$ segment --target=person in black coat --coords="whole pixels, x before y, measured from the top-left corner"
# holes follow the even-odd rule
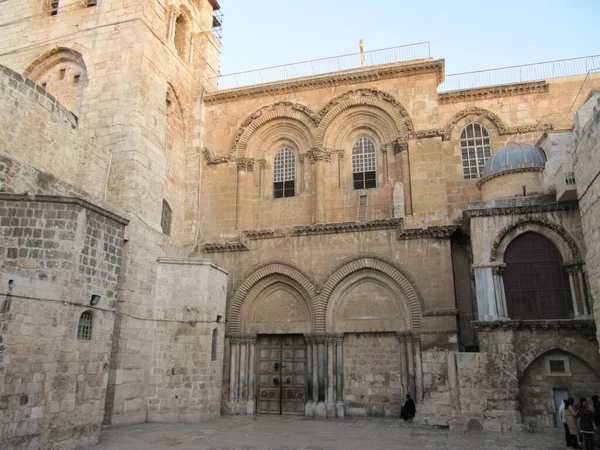
[[[416,406],[413,400],[410,395],[406,395],[406,400],[404,404],[401,409],[401,418],[405,421],[412,422],[412,420],[416,414]]]
[[[589,407],[588,401],[582,401],[578,412],[579,418],[580,430],[582,437],[583,445],[583,449],[588,450],[594,450],[594,415],[593,411]]]

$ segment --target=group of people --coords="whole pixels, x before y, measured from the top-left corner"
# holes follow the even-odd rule
[[[581,397],[577,404],[572,397],[564,400],[559,410],[561,419],[565,430],[565,439],[567,447],[578,449],[593,450],[600,450],[600,403],[598,395],[594,395],[591,399],[592,401],[591,406],[585,397]]]

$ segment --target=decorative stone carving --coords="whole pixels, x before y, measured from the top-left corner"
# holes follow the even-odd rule
[[[496,330],[532,330],[547,331],[570,330],[574,330],[594,338],[596,334],[596,327],[593,319],[579,319],[567,320],[561,319],[559,320],[525,320],[481,321],[476,321],[472,322],[472,326],[476,331],[481,332]]]
[[[397,240],[420,239],[448,239],[458,229],[458,225],[448,225],[446,226],[436,226],[420,229],[422,228],[408,229],[399,229],[397,233]]]
[[[404,151],[408,151],[408,142],[399,140],[392,141],[389,145],[392,149],[394,155],[398,154]]]
[[[424,312],[423,315],[425,317],[433,317],[454,316],[458,316],[459,313],[457,308],[437,308],[435,309],[430,309]]]
[[[344,222],[317,224],[306,226],[295,226],[292,231],[292,236],[309,235],[318,235],[344,233],[365,230],[371,230],[394,229],[398,228],[402,226],[402,218],[397,218],[393,219],[380,219],[363,222]]]
[[[204,253],[210,254],[211,253],[239,252],[240,251],[248,251],[250,250],[247,246],[240,242],[228,242],[226,243],[208,243],[204,245],[203,249]]]
[[[257,336],[256,334],[248,334],[236,333],[234,334],[228,334],[228,339],[229,337],[230,344],[256,344]]]
[[[255,160],[251,158],[237,158],[236,160],[237,166],[237,170],[240,171],[253,172],[254,170],[254,166]]]
[[[549,84],[544,81],[538,81],[536,82],[521,83],[496,86],[459,90],[456,91],[442,92],[438,94],[439,101],[443,104],[461,102],[472,101],[491,98],[508,97],[512,97],[517,95],[544,94],[549,92]]]
[[[314,147],[307,152],[311,163],[314,164],[319,161],[331,162],[332,152],[328,149],[323,148],[319,147]]]
[[[208,165],[211,165],[227,163],[233,161],[233,159],[229,156],[224,156],[214,157],[212,153],[208,147],[204,147],[203,152],[203,154],[205,158]]]
[[[518,205],[512,206],[483,207],[479,208],[471,208],[471,204],[469,204],[469,209],[464,210],[463,214],[466,218],[475,217],[485,217],[505,215],[521,215],[537,213],[542,213],[560,211],[567,211],[577,209],[577,202],[553,202],[549,203],[535,204],[519,206]]]

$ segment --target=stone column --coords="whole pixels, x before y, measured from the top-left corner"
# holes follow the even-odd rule
[[[315,417],[320,418],[327,418],[327,400],[328,402],[327,393],[327,384],[328,366],[327,355],[328,351],[327,346],[327,337],[326,333],[321,335],[316,335],[315,338],[317,345],[317,360],[318,382],[318,401],[315,407]]]
[[[579,296],[577,286],[576,265],[566,266],[566,270],[568,274],[571,294],[574,314],[574,318],[581,318],[581,310],[579,306]]]
[[[414,352],[415,370],[415,377],[416,393],[415,402],[420,403],[423,401],[424,392],[423,381],[422,359],[421,342],[420,336],[415,335],[413,341]]]
[[[404,188],[405,200],[404,202],[405,206],[405,215],[413,215],[412,206],[412,200],[410,172],[410,166],[408,152],[408,143],[404,142],[400,142],[393,152],[396,152],[396,148],[400,149],[400,160],[402,176],[402,180]]]
[[[178,9],[173,6],[172,6],[170,7],[169,8],[169,22],[168,29],[167,38],[169,42],[173,42],[174,40],[175,28],[176,24],[176,20],[179,15],[179,13]]]
[[[236,209],[235,224],[236,228],[244,228],[248,225],[241,221],[239,217],[246,217],[246,215],[242,213],[241,209],[243,204],[247,204],[247,200],[251,197],[252,190],[248,187],[249,182],[252,183],[252,179],[247,173],[254,173],[254,166],[255,160],[251,158],[240,158],[236,159],[237,169],[236,204]]]
[[[408,369],[406,339],[407,337],[405,333],[398,333],[397,337],[399,341],[400,361],[400,373],[401,379],[402,393],[403,397],[409,392],[408,385],[408,376],[409,378]]]
[[[248,361],[249,361],[248,368],[248,386],[247,405],[246,412],[251,415],[255,413],[255,375],[255,359],[256,357],[255,352],[256,342],[256,338],[249,338],[248,341],[249,350]]]
[[[318,345],[315,338],[311,338],[312,354],[312,358],[313,364],[312,362],[313,372],[312,376],[313,381],[312,386],[313,384],[313,395],[312,399],[315,404],[319,401],[319,376],[318,353]]]
[[[306,348],[307,382],[307,401],[305,407],[305,416],[310,417],[312,411],[313,389],[314,391],[313,380],[313,345],[311,336],[305,335]]]
[[[592,318],[591,315],[589,306],[588,302],[586,284],[584,276],[583,266],[579,265],[576,272],[576,276],[578,288],[580,295],[581,300],[580,301],[582,308],[583,316],[587,318]]]
[[[247,356],[247,344],[246,340],[242,340],[239,344],[240,348],[239,376],[238,391],[238,400],[241,401],[247,400],[247,365],[248,361]]]
[[[331,152],[325,148],[319,147],[314,147],[309,152],[310,163],[314,165],[314,178],[313,182],[314,190],[314,200],[313,204],[314,212],[314,223],[320,223],[325,222],[327,217],[325,213],[326,203],[326,195],[327,189],[325,164],[331,162]]]
[[[237,364],[239,345],[234,339],[230,337],[230,368],[229,391],[229,397],[230,409],[233,408],[233,404],[237,401],[237,384],[236,380],[237,376]]]
[[[415,369],[414,358],[413,337],[409,336],[406,340],[406,352],[407,356],[408,376],[408,391],[412,398],[416,400],[416,388]]]
[[[388,159],[388,155],[387,146],[383,146],[381,149],[383,164],[383,184],[386,185],[389,183],[389,176]]]
[[[335,337],[336,353],[336,402],[335,404],[337,413],[337,417],[345,417],[345,409],[343,395],[344,382],[343,359],[343,344],[344,334]]]
[[[506,265],[502,264],[493,267],[492,269],[497,313],[498,311],[498,320],[510,320],[508,314],[507,307],[506,298],[503,279],[503,275]]]
[[[335,356],[335,336],[328,336],[327,341],[327,390],[326,401],[327,405],[328,417],[331,415],[334,416],[335,406],[335,370],[334,366]]]

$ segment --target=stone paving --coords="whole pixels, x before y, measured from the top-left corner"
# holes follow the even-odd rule
[[[189,450],[339,450],[392,450],[412,449],[433,450],[565,450],[563,435],[558,431],[551,430],[543,433],[530,433],[450,432],[446,430],[413,427],[405,425],[397,419],[365,419],[349,418],[320,420],[286,416],[225,416],[196,424],[145,424],[107,429],[101,434],[100,443],[88,450],[153,450],[166,449]]]

